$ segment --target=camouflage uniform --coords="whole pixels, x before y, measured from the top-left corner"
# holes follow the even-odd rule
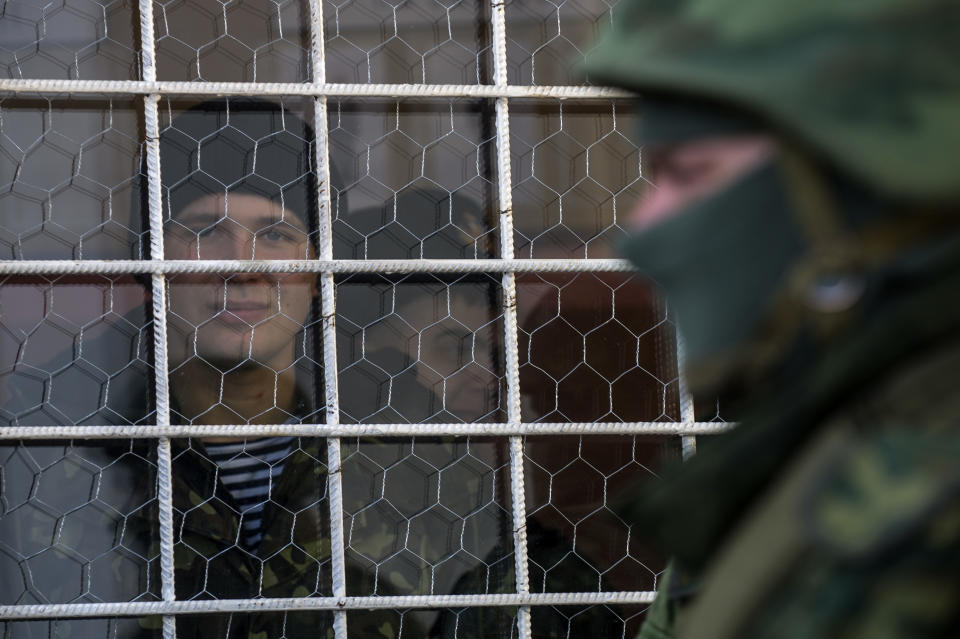
[[[675,556],[639,636],[645,639],[691,638],[954,637],[960,633],[960,401],[954,385],[960,371],[960,222],[957,217],[960,189],[954,153],[960,140],[960,4],[946,0],[866,0],[850,3],[767,0],[639,0],[620,4],[613,28],[587,65],[594,80],[636,89],[655,106],[673,100],[695,101],[705,110],[744,115],[779,143],[768,177],[783,201],[768,199],[759,213],[746,206],[725,220],[703,212],[759,177],[756,172],[641,234],[644,250],[629,253],[641,267],[672,255],[674,270],[683,262],[708,262],[710,271],[693,266],[665,288],[669,300],[684,278],[705,292],[681,303],[701,316],[684,320],[695,332],[708,322],[749,325],[742,342],[720,356],[705,349],[692,366],[694,384],[728,398],[742,424],[732,434],[702,440],[699,454],[656,490],[629,497],[622,511]],[[822,292],[843,281],[859,286],[847,303],[831,307]],[[709,295],[747,296],[760,291],[758,303],[725,305]],[[774,282],[743,286],[741,278],[773,269]],[[727,223],[743,225],[716,241],[718,226]],[[783,241],[784,250],[766,255],[763,244]]]
[[[34,563],[37,553],[84,553],[98,549],[84,569],[90,601],[160,600],[158,509],[156,499],[155,443],[147,440],[102,443],[13,442],[0,448],[2,462],[26,455],[47,468],[65,461],[68,468],[102,467],[93,497],[78,481],[78,491],[64,489],[61,502],[45,503],[47,493],[31,494],[38,481],[48,491],[48,478],[18,464],[5,468],[0,486],[0,553],[15,560],[0,578],[1,603],[59,603],[74,600],[66,584],[76,581],[81,566],[67,561],[60,567]],[[265,505],[263,537],[254,554],[242,548],[238,507],[220,480],[201,440],[172,439],[175,583],[177,600],[330,596],[332,584],[325,439],[296,439]],[[424,615],[389,610],[351,611],[348,615],[349,636],[368,638],[504,639],[515,636],[516,610],[492,607],[440,611],[434,622]],[[287,611],[177,616],[177,637],[205,639],[260,639],[333,637],[330,611]],[[104,619],[21,622],[16,632],[24,636],[77,638],[107,636],[137,639],[161,636],[160,617],[134,619]],[[515,592],[511,541],[503,539],[455,582],[450,590],[454,594]],[[428,594],[434,586],[380,569],[379,575],[361,553],[347,551],[346,560],[347,595]],[[344,496],[346,510],[354,513],[354,543],[375,554],[396,545],[398,531],[369,508],[365,495]],[[535,590],[597,590],[597,571],[553,567],[550,576],[531,563],[531,587]],[[571,541],[531,519],[527,535],[536,560],[547,566],[558,565],[571,549]],[[571,612],[539,607],[533,611],[537,636],[561,639],[570,635]],[[54,527],[50,507],[78,513],[100,513],[106,506],[111,516],[86,520],[83,526]],[[466,549],[485,546],[475,537],[496,535],[501,532],[475,526],[460,539]],[[577,623],[610,624],[596,606],[575,616]],[[455,441],[418,441],[419,447],[453,448]],[[397,446],[397,442],[362,439],[363,446]],[[425,560],[413,573],[433,575]],[[131,397],[144,396],[141,388],[125,388]],[[359,479],[347,467],[344,481]],[[309,402],[301,402],[301,412],[310,414]],[[464,491],[478,490],[474,484],[462,486]]]
[[[238,510],[232,497],[218,479],[215,464],[205,457],[202,442],[173,440],[173,476],[175,589],[179,600],[242,598],[331,596],[329,509],[326,494],[325,441],[297,439],[265,507],[263,537],[254,555],[241,547]],[[149,600],[159,597],[159,548],[154,466],[143,462],[153,456],[153,444],[146,442],[69,447],[29,444],[29,455],[40,458],[78,459],[111,469],[97,489],[99,507],[126,514],[114,525],[113,519],[95,520],[82,528],[68,527],[57,533],[53,547],[72,553],[115,546],[115,550],[89,566],[85,579],[93,598],[110,601]],[[28,558],[20,563],[28,581],[23,584],[15,573],[3,575],[3,603],[43,602],[70,589],[56,589],[56,565],[35,563],[28,557],[51,545],[51,534],[43,504],[31,502],[0,515],[0,549]],[[330,611],[258,612],[239,614],[208,614],[177,617],[178,638],[252,639],[334,637]],[[372,639],[392,639],[400,636],[401,613],[386,610],[353,612],[349,617],[350,635]],[[62,621],[54,622],[56,636],[78,638],[104,634],[113,621]],[[374,594],[373,572],[347,558],[346,575],[349,596]],[[160,637],[161,619],[145,618],[117,623],[116,636],[127,638]],[[34,477],[6,474],[2,495],[12,498],[29,486]],[[426,636],[416,619],[402,618],[403,636],[413,639]],[[60,580],[75,581],[75,565],[63,565]],[[45,634],[46,622],[33,622],[28,633]],[[395,594],[380,579],[377,594]],[[5,460],[14,449],[3,446]]]
[[[0,604],[78,602],[69,585],[83,580],[81,601],[160,600],[158,509],[156,501],[156,443],[147,439],[103,442],[5,442],[0,451],[0,560],[6,560],[0,573]],[[264,510],[264,535],[255,555],[241,548],[237,507],[200,440],[176,438],[172,438],[175,576],[177,600],[331,596],[329,511],[325,439],[296,439]],[[475,525],[462,532],[459,541],[467,553],[489,548],[471,566],[448,561],[450,571],[459,566],[466,572],[442,586],[431,582],[442,569],[423,560],[397,575],[363,557],[391,555],[402,532],[370,506],[370,495],[347,488],[343,497],[345,510],[352,514],[354,551],[346,554],[347,595],[391,595],[503,593],[514,592],[514,564],[509,529]],[[514,608],[478,607],[424,614],[385,610],[349,612],[348,625],[350,637],[379,638],[498,639],[516,636]],[[327,637],[333,629],[330,611],[266,612],[177,616],[178,636],[208,639],[259,639]],[[535,591],[597,590],[597,569],[575,570],[562,560],[573,551],[571,540],[531,519],[527,525],[531,555],[531,588]],[[18,622],[15,636],[77,638],[108,636],[132,639],[160,636],[160,617],[137,619],[103,619]],[[92,415],[83,414],[85,399],[72,394],[55,405],[61,422],[116,423],[118,402],[124,402],[123,414],[150,420],[147,380],[128,377],[111,385],[112,404]],[[614,630],[616,626],[597,605],[575,615],[570,609],[534,608],[533,622],[537,636],[561,639],[570,636],[571,621]],[[365,439],[344,441],[344,483],[369,481],[348,459],[360,447],[396,448],[401,441]],[[417,438],[417,448],[428,450],[430,459],[455,459],[464,440],[451,438]],[[296,413],[304,420],[315,414],[306,393],[312,385],[306,375],[300,381]],[[47,476],[52,466],[72,470],[102,468],[93,479]],[[94,339],[83,345],[89,351],[116,348],[114,343]],[[55,524],[69,512],[67,519],[82,515],[83,526]],[[64,556],[63,564],[39,563],[36,556]],[[466,494],[485,489],[472,481],[459,487]],[[407,557],[424,556],[423,547],[409,546]],[[3,424],[29,425],[41,420],[10,420]],[[486,506],[491,516],[502,514],[496,502]],[[24,388],[6,387],[13,396],[25,395]],[[434,537],[416,539],[422,546],[437,542]],[[24,457],[36,461],[30,468],[18,462]],[[65,481],[76,485],[67,489],[55,485]],[[61,494],[50,502],[49,489]],[[490,549],[490,538],[500,539]]]
[[[217,479],[215,465],[204,456],[202,443],[175,442],[173,469],[174,530],[178,532],[175,550],[175,582],[178,599],[331,596],[329,517],[327,494],[326,449],[324,440],[301,440],[284,462],[284,471],[273,487],[263,514],[263,536],[255,555],[242,548],[238,511],[230,494]],[[332,614],[327,611],[310,612],[298,611],[285,613],[262,612],[248,615],[214,615],[178,618],[178,637],[251,637],[333,637]],[[400,616],[390,611],[351,616],[351,636],[390,639],[399,635]],[[353,595],[374,593],[371,573],[348,561],[347,580]],[[421,636],[414,627],[406,627],[411,637]]]

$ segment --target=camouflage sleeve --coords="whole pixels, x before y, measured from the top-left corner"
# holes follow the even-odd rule
[[[572,543],[559,532],[542,524],[532,517],[527,521],[527,535],[531,592],[594,592],[599,588],[598,572],[592,564],[562,561],[573,553]],[[582,636],[586,627],[596,637],[623,636],[623,625],[619,617],[607,614],[604,606],[539,606],[531,607],[531,624],[533,636],[539,639],[574,639]],[[517,609],[512,607],[480,607],[442,610],[430,632],[430,639],[510,639],[517,636],[516,623]],[[452,594],[503,593],[516,592],[512,541],[494,548],[485,559],[456,582]]]
[[[670,599],[669,592],[675,569],[671,563],[661,576],[656,598],[654,602],[647,610],[644,622],[636,639],[673,639],[677,602]]]
[[[960,458],[960,436],[946,433],[932,434],[913,428],[882,431],[861,439],[831,463],[800,504],[802,522],[806,523],[810,548],[781,582],[755,617],[756,636],[789,620],[794,630],[790,636],[838,636],[851,639],[956,636],[960,595],[960,478],[955,461]]]
[[[696,601],[679,622],[677,637],[800,639],[810,637],[837,637],[845,639],[883,639],[955,636],[960,625],[960,489],[960,433],[926,431],[922,424],[862,432],[857,425],[835,424],[793,464],[715,558]]]

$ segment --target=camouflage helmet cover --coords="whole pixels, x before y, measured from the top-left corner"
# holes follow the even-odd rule
[[[951,200],[960,194],[960,177],[955,156],[960,140],[960,6],[956,0],[803,0],[624,0],[614,16],[613,27],[587,60],[586,68],[592,80],[646,92],[684,95],[712,100],[748,111],[823,154],[837,167],[886,194],[913,199]]]

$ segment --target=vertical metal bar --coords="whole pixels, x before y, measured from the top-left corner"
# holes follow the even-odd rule
[[[497,176],[500,216],[501,259],[514,258],[509,111],[507,98],[498,98],[496,102]],[[529,578],[526,521],[523,437],[510,437],[511,486],[516,586],[518,594],[529,594]],[[507,418],[510,423],[521,423],[521,400],[520,396],[515,273],[505,273],[502,278],[504,326],[505,368],[507,391]],[[504,87],[508,85],[507,76],[505,11],[503,0],[491,0],[494,71],[495,86]],[[520,639],[530,639],[532,635],[529,605],[518,608],[518,634]]]
[[[330,540],[332,591],[334,597],[342,598],[346,596],[345,544],[343,523],[341,442],[339,438],[329,438],[327,442],[328,498],[330,517]],[[314,101],[315,156],[316,160],[319,259],[333,260],[332,239],[332,212],[330,196],[330,174],[327,123],[328,106],[326,97],[317,97]],[[339,425],[339,406],[335,317],[335,285],[332,271],[320,275],[325,409],[325,422],[329,425]],[[311,24],[311,82],[322,85],[325,81],[325,49],[322,0],[310,0]],[[334,631],[336,639],[347,639],[347,613],[343,610],[334,611]]]
[[[681,415],[681,423],[691,425],[696,422],[693,398],[688,389],[684,372],[685,362],[685,346],[682,336],[677,332],[676,344],[677,348],[678,385]],[[687,460],[696,453],[696,436],[692,435],[681,436],[681,452],[683,460]]]
[[[144,97],[144,110],[150,244],[151,260],[160,260],[164,258],[158,104],[160,97],[157,93]],[[158,497],[161,577],[161,595],[164,602],[175,601],[173,508],[172,497],[172,464],[170,439],[165,437],[158,440]],[[156,411],[156,423],[164,428],[170,424],[170,407],[168,382],[166,300],[165,275],[155,273],[152,277],[152,290]],[[141,36],[141,60],[143,81],[156,82],[153,8],[151,0],[140,0],[139,5]],[[164,639],[176,639],[176,618],[172,615],[162,615],[162,631]]]

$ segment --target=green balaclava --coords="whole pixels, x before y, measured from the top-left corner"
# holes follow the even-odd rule
[[[736,361],[742,360],[775,293],[802,252],[801,232],[789,211],[791,206],[776,158],[770,158],[718,192],[692,202],[671,217],[642,232],[630,236],[620,251],[662,288],[685,342],[687,363],[696,386],[716,386]],[[646,148],[714,138],[758,134],[761,129],[756,121],[737,112],[681,100],[648,97],[644,100],[638,135],[640,144]]]

